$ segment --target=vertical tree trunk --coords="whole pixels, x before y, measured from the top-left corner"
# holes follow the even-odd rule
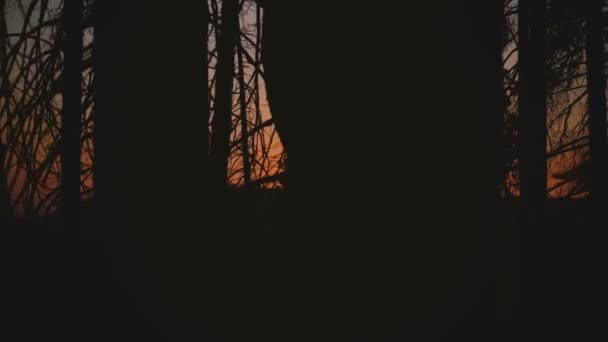
[[[209,34],[210,14],[208,1],[204,1],[204,5],[202,7],[202,21],[201,26],[203,39],[202,46],[203,44],[202,59],[202,73],[201,77],[206,81],[202,85],[201,93],[204,94],[202,107],[203,113],[201,113],[203,117],[203,122],[209,123],[210,111],[210,103],[209,80],[209,71],[208,66],[209,60],[208,56],[209,52]],[[202,135],[202,151],[204,151],[202,158],[205,169],[209,168],[209,150],[210,148],[209,133],[208,125]]]
[[[544,215],[546,196],[547,170],[546,161],[546,120],[547,116],[546,99],[546,66],[545,61],[546,17],[546,0],[519,0],[519,54],[518,58],[519,76],[519,96],[518,100],[520,124],[520,190],[521,212],[521,268],[520,272],[521,282],[519,299],[522,306],[527,307],[531,303],[534,295],[533,286],[537,281],[534,270],[539,260],[536,250],[538,246],[538,233],[544,225]]]
[[[241,132],[242,141],[241,146],[243,165],[244,184],[247,189],[251,186],[251,170],[249,148],[249,142],[247,110],[246,85],[244,71],[242,47],[239,36],[238,43],[238,64],[239,72],[238,70],[240,112]]]
[[[500,202],[502,186],[505,177],[504,162],[500,156],[504,155],[502,152],[504,132],[504,121],[505,99],[503,64],[503,38],[505,29],[504,2],[500,1],[475,0],[473,4],[475,25],[473,31],[479,44],[471,54],[479,59],[475,60],[480,78],[479,89],[470,91],[478,93],[480,109],[478,113],[485,113],[482,127],[486,127],[488,131],[484,141],[492,143],[494,152],[486,165],[488,173],[494,176],[492,186],[488,186],[487,203],[494,204],[482,209],[491,212],[490,218],[495,218]],[[502,275],[505,265],[499,264],[501,268],[497,268],[496,257],[497,222],[495,220],[486,222],[481,231],[482,237],[481,250],[483,254],[482,272],[485,286],[482,286],[481,296],[485,305],[481,310],[488,315],[493,315],[496,311],[496,297],[498,285],[497,277]],[[511,290],[500,287],[502,294]],[[500,303],[504,306],[505,300]]]
[[[256,125],[261,125],[260,97],[260,88],[259,75],[260,73],[258,69],[261,67],[260,62],[260,55],[262,39],[262,22],[261,7],[258,3],[256,6],[256,34],[255,57],[255,61],[256,69],[254,75],[255,93],[254,102],[255,100],[256,121]]]
[[[490,70],[491,74],[493,92],[491,98],[492,117],[493,119],[492,131],[495,138],[495,147],[496,151],[495,168],[497,197],[506,197],[507,189],[504,188],[506,175],[505,162],[505,158],[501,158],[504,154],[506,94],[504,88],[505,76],[503,68],[503,60],[504,38],[506,30],[505,13],[505,5],[504,1],[491,1],[490,15],[488,15],[490,22],[487,23],[489,34],[488,40],[493,52],[488,58],[491,62]]]
[[[7,58],[7,48],[6,44],[7,36],[6,9],[6,0],[0,0],[0,97],[8,95],[9,88],[8,87]]]
[[[83,64],[82,60],[83,38],[83,0],[65,0],[62,21],[64,37],[63,43],[64,55],[62,137],[61,149],[62,167],[62,176],[61,180],[63,213],[66,224],[71,228],[79,222],[81,157],[81,127],[82,105],[82,72]]]
[[[2,102],[4,97],[9,95],[7,64],[7,57],[6,42],[7,36],[6,13],[5,14],[6,4],[5,0],[0,0],[0,102]],[[0,134],[0,226],[6,225],[11,216],[10,199],[7,187],[7,173],[5,169],[6,152],[7,150],[4,144],[2,134]]]
[[[111,209],[112,186],[111,175],[111,138],[106,140],[107,136],[111,137],[112,121],[111,116],[112,110],[112,80],[111,73],[112,63],[111,54],[112,48],[110,44],[112,38],[110,9],[116,0],[108,0],[101,2],[96,2],[94,6],[94,40],[93,44],[94,63],[93,67],[95,75],[94,82],[95,101],[93,114],[95,126],[93,132],[93,140],[94,152],[93,165],[94,171],[93,175],[95,203],[95,222],[98,226],[99,230],[108,232],[108,228],[113,226],[110,221],[113,216]]]
[[[256,4],[256,41],[254,53],[255,53],[254,60],[255,68],[253,76],[254,78],[254,92],[253,97],[255,109],[255,126],[262,126],[262,120],[260,104],[260,88],[261,88],[259,75],[260,77],[261,61],[260,57],[262,38],[262,15],[261,8],[260,4]],[[253,141],[252,146],[252,151],[255,158],[258,152],[255,141]]]
[[[208,103],[208,86],[205,43],[207,27],[206,9],[202,0],[181,1],[179,6],[170,6],[162,2],[142,0],[104,0],[97,2],[95,39],[96,95],[95,128],[95,178],[96,195],[102,215],[104,235],[110,235],[110,243],[122,248],[121,260],[126,270],[125,278],[153,293],[158,315],[177,316],[179,335],[196,337],[202,333],[199,324],[205,320],[201,317],[210,308],[203,299],[209,292],[210,277],[205,274],[210,268],[210,255],[219,245],[217,229],[210,218],[207,159]],[[195,195],[199,200],[189,200]]]
[[[222,21],[221,30],[217,44],[218,56],[216,68],[216,83],[214,116],[213,120],[210,159],[211,164],[212,180],[217,187],[227,184],[227,169],[229,153],[229,138],[232,120],[232,102],[234,67],[234,54],[239,32],[238,28],[239,0],[224,0],[222,4]]]
[[[598,204],[604,204],[607,198],[607,167],[608,149],[606,112],[606,81],[604,69],[604,44],[602,36],[603,29],[602,20],[602,0],[588,0],[586,8],[586,55],[588,96],[590,129],[590,150],[591,172],[591,195]]]
[[[271,111],[289,157],[289,171],[294,190],[289,198],[289,236],[282,242],[295,261],[288,266],[306,264],[300,271],[305,274],[295,287],[307,296],[298,305],[331,322],[330,330],[359,324],[363,327],[378,324],[374,332],[391,330],[390,317],[428,317],[429,326],[441,326],[467,308],[467,320],[474,315],[481,321],[487,319],[493,293],[486,288],[493,244],[489,213],[496,197],[495,154],[494,146],[499,139],[498,118],[500,58],[495,37],[497,17],[475,7],[480,5],[489,10],[489,5],[479,1],[410,2],[409,11],[423,20],[404,21],[396,3],[368,6],[338,1],[322,2],[323,11],[309,7],[296,15],[306,19],[299,21],[285,1],[265,2],[263,60]],[[407,282],[399,282],[396,272],[414,259],[425,261],[411,266]],[[396,41],[406,41],[417,48],[418,53],[403,53],[393,47]],[[369,43],[369,53],[359,54],[352,51]],[[479,324],[459,325],[457,329],[479,329]],[[416,198],[407,206],[394,198]],[[453,153],[445,153],[445,146],[459,144]],[[395,165],[394,159],[406,160],[405,167]],[[447,226],[438,216],[454,219]],[[454,115],[456,110],[464,108],[467,115]],[[456,224],[464,228],[456,234],[452,227]],[[371,311],[384,316],[363,316]],[[460,195],[474,194],[462,202]],[[441,292],[441,303],[434,303]]]
[[[289,189],[293,188],[293,176],[295,167],[289,167],[299,163],[293,161],[299,158],[298,153],[293,151],[292,146],[292,133],[293,129],[290,129],[290,117],[289,112],[294,111],[290,107],[290,101],[285,99],[284,93],[290,91],[281,84],[289,74],[281,71],[281,66],[286,63],[286,58],[282,55],[283,51],[287,49],[287,44],[281,36],[283,34],[287,35],[289,30],[281,31],[281,27],[284,26],[280,19],[286,20],[281,16],[282,8],[280,10],[281,2],[271,1],[258,1],[258,5],[263,6],[264,13],[263,20],[259,28],[262,33],[260,37],[260,60],[264,67],[264,81],[266,96],[267,100],[278,135],[281,141],[282,147],[288,156],[287,171],[290,176],[287,180],[286,184]]]
[[[475,0],[476,8],[475,16],[476,20],[475,33],[480,44],[482,55],[478,56],[479,69],[483,71],[486,86],[480,90],[485,93],[483,104],[491,119],[491,137],[494,142],[495,154],[494,161],[495,165],[493,172],[496,178],[495,190],[492,195],[492,200],[502,196],[501,192],[505,177],[504,162],[501,157],[503,148],[505,99],[503,64],[503,42],[505,29],[504,2],[500,0],[495,1]]]
[[[520,177],[521,181],[520,192],[523,208],[524,220],[531,225],[539,224],[546,197],[547,170],[546,161],[546,120],[547,116],[546,99],[546,74],[545,53],[546,37],[546,0],[520,0],[519,5],[519,111],[521,123],[521,162]]]

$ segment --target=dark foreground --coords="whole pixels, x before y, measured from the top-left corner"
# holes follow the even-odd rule
[[[2,280],[0,284],[1,336],[7,341],[59,338],[86,341],[140,340],[179,341],[199,340],[220,341],[273,340],[296,341],[311,337],[318,341],[367,340],[385,341],[444,337],[447,341],[457,337],[509,340],[531,336],[548,337],[568,336],[575,337],[608,335],[603,327],[608,315],[605,309],[608,303],[604,228],[594,224],[584,202],[565,201],[549,203],[547,226],[533,231],[520,233],[511,229],[518,218],[513,205],[506,205],[501,212],[498,248],[496,302],[476,304],[468,298],[445,298],[447,305],[428,304],[436,311],[429,315],[422,304],[419,317],[403,308],[405,295],[396,287],[407,283],[408,269],[387,269],[382,265],[366,265],[364,259],[357,265],[343,261],[344,269],[332,258],[332,267],[309,270],[314,263],[294,259],[282,260],[280,218],[269,215],[282,205],[282,195],[278,193],[259,200],[256,210],[266,220],[252,220],[265,224],[250,225],[253,235],[242,228],[246,218],[233,215],[226,236],[225,255],[215,261],[216,267],[203,266],[194,272],[207,272],[209,279],[201,290],[207,307],[200,308],[200,315],[183,316],[185,309],[171,301],[179,296],[183,285],[176,283],[159,291],[155,284],[156,270],[144,271],[123,242],[99,238],[94,234],[81,234],[79,238],[67,237],[54,222],[20,223],[4,231],[0,253]]]

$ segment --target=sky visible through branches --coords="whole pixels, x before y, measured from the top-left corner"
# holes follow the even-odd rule
[[[13,206],[20,215],[29,216],[42,215],[53,211],[59,204],[58,186],[61,175],[59,152],[62,103],[61,98],[61,84],[62,56],[57,35],[60,23],[61,0],[7,0],[8,54],[8,69],[13,90],[8,98],[0,98],[0,138],[8,149],[5,164],[7,183]],[[253,1],[244,1],[240,19],[242,49],[235,51],[232,128],[228,169],[228,182],[235,186],[242,186],[245,179],[243,157],[245,150],[250,156],[250,177],[254,183],[264,187],[281,187],[276,176],[284,171],[286,157],[273,123],[266,97],[262,66],[260,62],[259,20],[263,20],[263,11],[258,9]],[[587,158],[588,124],[584,50],[575,38],[573,45],[548,55],[547,68],[557,76],[551,78],[549,85],[547,131],[548,192],[551,197],[579,197],[587,194],[577,181],[563,176],[584,164]],[[505,7],[507,23],[504,51],[505,87],[507,102],[505,113],[505,137],[507,178],[505,182],[506,196],[519,194],[518,126],[517,89],[518,78],[517,61],[517,0],[508,0]],[[93,174],[94,149],[92,139],[94,128],[94,102],[92,60],[92,44],[94,35],[89,21],[84,37],[83,131],[82,164],[82,198],[90,198],[94,193]],[[215,42],[220,21],[221,1],[209,0],[211,19],[209,30],[209,78],[212,121],[216,59]],[[242,125],[243,108],[245,108],[247,123]],[[569,25],[566,17],[559,25]],[[243,140],[243,127],[248,131]]]
[[[8,68],[13,89],[9,97],[0,101],[1,140],[8,148],[5,166],[9,191],[14,209],[21,217],[44,215],[54,211],[59,205],[59,184],[61,173],[59,152],[62,103],[60,81],[62,66],[62,56],[57,35],[62,3],[58,0],[7,0],[7,29],[9,37],[8,56]],[[262,187],[280,187],[281,183],[275,180],[277,174],[283,172],[285,156],[273,123],[266,98],[264,82],[261,71],[259,41],[256,6],[253,2],[245,1],[240,16],[242,50],[235,51],[235,61],[241,52],[244,90],[239,87],[239,64],[235,63],[235,78],[233,94],[233,128],[231,134],[231,150],[228,167],[229,184],[242,187],[244,176],[242,127],[246,127],[248,132],[246,141],[251,161],[251,180]],[[92,59],[92,43],[95,35],[88,21],[84,37],[84,59],[82,159],[82,195],[84,199],[92,197],[94,191],[93,168],[94,150],[92,136],[94,129],[94,103]],[[218,20],[219,6],[209,2],[212,19],[209,29],[209,83],[213,89],[216,58],[215,42]],[[247,125],[241,125],[241,98],[246,101]],[[213,120],[213,90],[211,91],[211,120]]]

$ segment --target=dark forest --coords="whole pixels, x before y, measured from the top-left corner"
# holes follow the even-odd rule
[[[378,341],[465,340],[506,341],[527,338],[606,336],[608,293],[608,147],[607,80],[608,0],[529,0],[393,1],[181,0],[0,0],[0,337],[7,341],[73,340],[78,341]]]

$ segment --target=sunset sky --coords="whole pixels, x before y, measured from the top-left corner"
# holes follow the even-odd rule
[[[44,178],[44,182],[28,184],[28,174],[33,171],[25,166],[26,160],[19,159],[14,153],[9,156],[9,163],[8,178],[16,208],[22,211],[25,202],[23,190],[27,188],[34,203],[38,203],[45,194],[52,193],[58,184],[57,178],[53,173],[59,171],[59,162],[57,158],[50,166],[54,171]],[[580,120],[585,109],[584,101],[580,101],[573,109],[573,113],[566,122],[560,121],[549,130],[548,141],[548,152],[551,153],[555,140],[566,133],[566,141],[576,140],[577,136],[565,132],[565,127],[576,127]],[[282,149],[279,137],[274,130],[274,126],[268,126],[263,131],[263,136],[269,146],[270,156],[263,167],[269,169],[271,174],[278,172],[278,161],[281,155]],[[555,158],[549,158],[548,163],[549,169],[548,188],[553,187],[559,180],[552,176],[569,169],[582,159],[580,155],[573,157],[572,153],[567,153]],[[51,127],[42,136],[37,136],[35,140],[43,142],[44,148],[38,148],[34,151],[23,150],[19,153],[28,153],[34,156],[38,164],[43,163],[52,147],[54,137],[57,133],[59,126]],[[9,1],[8,20],[8,34],[20,34],[23,29],[23,16],[17,2]],[[83,191],[87,191],[92,188],[91,154],[92,142],[90,137],[84,142],[82,160],[84,169],[88,170],[83,176],[84,184]],[[255,7],[251,6],[241,17],[242,30],[255,36]],[[260,106],[262,122],[271,118],[262,77],[260,77]],[[510,69],[517,64],[517,53],[511,53],[515,45],[511,44],[504,51],[506,69]],[[548,120],[550,123],[561,110],[569,104],[567,102],[554,104],[549,107],[550,111]],[[229,163],[230,170],[235,170],[241,167],[242,163],[239,153],[239,148],[236,148]],[[15,120],[19,121],[23,127],[30,127],[33,123],[34,117],[19,115]],[[235,93],[234,100],[234,114],[239,115],[239,97]],[[240,173],[235,173],[231,178],[232,183],[238,183],[242,178]],[[557,189],[549,194],[556,197],[562,195],[566,189]],[[245,69],[248,81],[253,69],[251,65],[246,64]],[[238,124],[237,129],[233,131],[232,140],[239,139],[240,129]],[[59,6],[60,0],[49,0],[50,8]],[[85,37],[85,44],[90,43],[92,39],[91,32],[86,32]],[[61,96],[56,96],[54,100],[57,107],[61,106]],[[248,110],[252,121],[255,110],[251,104]],[[27,134],[20,138],[23,147],[28,145],[24,142],[29,138]],[[13,68],[11,76],[16,78],[19,72],[19,68]],[[33,13],[33,20],[37,20],[40,11],[36,8]],[[254,164],[254,178],[262,166]],[[26,10],[31,0],[21,1]],[[50,29],[43,32],[45,38],[50,38]],[[17,99],[22,97],[18,89],[13,96]],[[579,94],[573,90],[569,95],[573,99]],[[93,129],[92,125],[86,128],[89,132]],[[249,46],[250,55],[255,54]],[[12,37],[12,43],[16,41],[17,37]],[[213,68],[210,68],[211,76],[213,76]],[[2,139],[7,139],[5,131]],[[584,85],[585,79],[579,80]],[[235,82],[236,91],[239,83]],[[211,48],[214,44],[212,36]],[[215,63],[212,58],[211,67]],[[88,114],[92,108],[87,108]],[[261,139],[261,135],[254,138]]]
[[[19,155],[12,152],[9,157],[8,181],[15,206],[21,214],[24,210],[23,203],[30,201],[37,205],[46,194],[53,194],[58,184],[58,179],[54,174],[60,171],[60,163],[58,158],[51,165],[52,172],[41,182],[32,183],[28,179],[28,175],[33,171]],[[278,164],[282,151],[280,140],[274,129],[274,124],[263,129],[260,134],[254,136],[256,143],[261,144],[262,134],[269,153],[264,165],[252,164],[252,178],[255,180],[260,172],[262,176],[267,172],[271,174],[279,172]],[[19,154],[32,154],[39,165],[47,159],[48,153],[53,149],[52,144],[60,126],[47,127],[43,136],[36,135],[35,141],[43,142],[40,147],[30,151],[32,147],[28,145],[30,133],[18,138],[23,149]],[[8,34],[16,34],[12,38],[13,45],[17,40],[23,29],[24,24],[22,11],[16,2],[9,4],[8,15]],[[92,189],[91,153],[92,145],[92,140],[89,136],[83,143],[83,153],[82,157],[83,169],[88,170],[83,176],[84,185],[82,190]],[[243,31],[251,34],[251,38],[255,41],[255,9],[252,5],[241,17],[241,24]],[[262,77],[259,77],[261,123],[271,118],[269,107],[267,101]],[[33,121],[37,115],[20,115],[14,118],[16,126],[32,127]],[[240,148],[236,147],[229,163],[229,169],[234,170],[241,168]],[[240,109],[238,91],[238,83],[235,79],[234,116],[240,116]],[[29,31],[37,22],[40,13],[38,6],[33,10],[32,21],[28,27]],[[249,83],[254,68],[245,61],[246,82]],[[11,69],[11,81],[20,77],[21,67]],[[242,174],[232,172],[231,182],[236,184],[242,181]],[[255,121],[255,107],[252,102],[248,109],[249,120]],[[13,95],[15,99],[20,99],[24,96],[21,87],[17,86]],[[93,40],[92,32],[86,31],[84,38],[85,46]],[[236,125],[237,129],[233,131],[232,140],[240,139],[240,125]],[[56,95],[53,101],[56,108],[61,108],[61,95]],[[58,7],[60,0],[49,0],[50,9]],[[51,37],[51,30],[43,30],[42,35],[46,40]],[[26,98],[33,96],[41,89],[31,89]],[[252,49],[245,41],[243,45],[248,48],[250,55],[255,55]],[[25,12],[31,0],[22,1]],[[93,129],[92,123],[85,128],[90,133]],[[91,107],[87,107],[86,112],[88,117],[91,111]],[[214,35],[211,35],[211,48],[213,48]],[[214,68],[210,68],[210,77],[213,77]],[[50,46],[43,44],[43,50],[48,50]],[[89,72],[85,70],[85,82]],[[28,44],[27,49],[31,49],[33,44]],[[32,67],[29,72],[34,72],[36,68]],[[216,62],[212,57],[211,66]],[[26,194],[30,197],[27,201],[24,196]],[[262,172],[262,166],[268,171]],[[6,131],[3,138],[6,139]]]

